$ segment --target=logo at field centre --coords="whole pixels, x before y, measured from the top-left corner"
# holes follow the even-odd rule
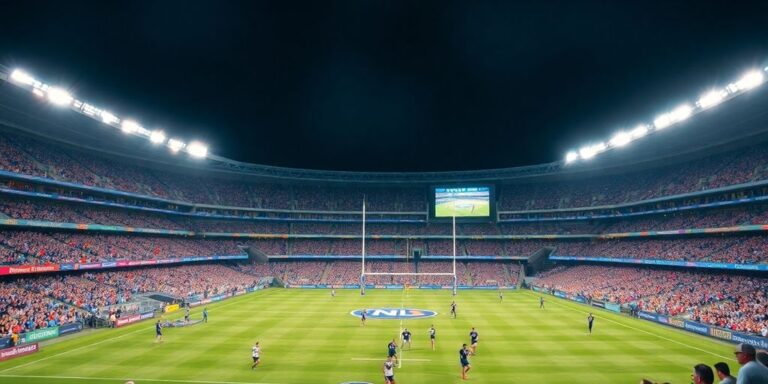
[[[374,308],[366,310],[365,314],[367,319],[416,319],[433,317],[437,315],[437,312],[423,309],[397,308]],[[355,310],[350,312],[351,315],[360,318],[361,316],[362,310]]]

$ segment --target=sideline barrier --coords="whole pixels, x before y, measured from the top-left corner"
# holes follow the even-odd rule
[[[749,344],[759,349],[768,349],[768,339],[761,337],[725,329],[692,321],[673,318],[668,316],[644,311],[638,312],[638,318],[681,329],[691,332],[716,338],[736,343],[744,343]]]
[[[180,305],[178,304],[173,304],[171,305],[167,305],[163,310],[164,313],[171,313],[176,311],[180,309]]]
[[[144,312],[144,313],[127,316],[116,320],[115,327],[119,327],[137,322],[154,317],[154,312]]]
[[[59,327],[57,326],[55,327],[50,327],[37,330],[20,334],[19,343],[24,344],[55,338],[59,336]]]
[[[39,343],[30,344],[21,346],[17,346],[0,350],[0,361],[3,361],[39,352]]]

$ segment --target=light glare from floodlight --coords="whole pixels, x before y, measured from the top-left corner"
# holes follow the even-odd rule
[[[195,157],[202,158],[206,156],[208,150],[206,146],[200,142],[194,141],[187,146],[187,152],[191,155]]]
[[[119,122],[119,120],[116,116],[111,113],[107,111],[102,111],[101,114],[102,121],[106,124],[114,124]]]
[[[43,91],[37,88],[34,88],[32,92],[33,92],[33,94],[39,97],[44,97],[45,95]]]
[[[26,85],[30,85],[34,83],[35,81],[33,77],[24,71],[19,69],[15,69],[12,73],[11,75],[11,79],[16,82],[22,84]]]
[[[615,147],[622,147],[629,143],[632,139],[631,135],[625,132],[620,132],[616,134],[615,134],[611,140],[610,139],[610,144]]]
[[[686,104],[678,107],[669,114],[673,122],[678,122],[683,121],[690,117],[693,111],[692,107]]]
[[[575,151],[571,151],[567,153],[566,158],[566,163],[571,163],[577,160],[579,156]]]
[[[727,95],[727,92],[723,90],[713,90],[701,96],[698,101],[698,104],[701,108],[706,109],[715,106],[719,104],[724,100]]]
[[[124,120],[121,126],[121,130],[125,133],[130,134],[138,132],[141,127],[137,122],[130,120]]]
[[[73,98],[70,93],[63,89],[54,87],[48,89],[48,97],[51,102],[56,105],[63,106],[69,105],[72,102]]]
[[[587,146],[584,146],[586,147],[582,147],[579,151],[579,156],[580,154],[581,158],[586,160],[591,158],[595,156],[596,154],[597,153],[593,152],[591,147]]]
[[[164,132],[159,130],[155,130],[154,132],[153,130],[150,136],[150,141],[156,144],[160,144],[164,142],[166,138]]]
[[[591,158],[598,154],[606,149],[606,145],[603,143],[599,143],[594,145],[582,147],[579,151],[581,158],[586,160]]]
[[[182,149],[185,145],[182,141],[175,139],[170,139],[168,142],[168,146],[173,152],[177,152]]]
[[[751,71],[746,73],[742,78],[735,83],[739,90],[748,90],[756,87],[762,84],[764,80],[764,76],[762,72],[756,71]]]
[[[670,117],[669,114],[662,114],[655,119],[653,123],[655,128],[659,130],[663,129],[669,126],[672,122]]]
[[[637,139],[645,136],[648,132],[648,128],[644,125],[639,125],[630,132],[630,135],[635,139]]]

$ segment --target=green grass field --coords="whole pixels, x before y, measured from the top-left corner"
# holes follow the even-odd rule
[[[470,383],[636,383],[643,377],[674,383],[688,383],[693,365],[702,362],[710,365],[724,360],[737,370],[730,345],[650,323],[602,311],[595,311],[595,334],[587,335],[585,318],[588,307],[547,296],[546,309],[538,310],[538,296],[528,291],[509,291],[501,303],[495,291],[460,291],[457,297],[458,319],[449,317],[450,291],[412,290],[406,295],[402,291],[370,290],[362,298],[356,290],[339,290],[333,299],[326,290],[269,289],[208,306],[211,322],[185,328],[165,329],[165,342],[155,344],[153,322],[145,322],[117,329],[106,329],[45,345],[39,353],[0,363],[0,383],[122,383],[129,378],[140,383],[339,383],[349,381],[383,383],[381,372],[388,341],[397,336],[401,325],[399,320],[369,320],[365,328],[349,311],[362,308],[397,307],[428,309],[440,312],[435,318],[403,321],[414,334],[412,350],[402,351],[403,366],[395,371],[397,383],[461,383],[459,376],[458,350],[473,326],[477,328],[480,338],[477,356],[471,357]],[[250,368],[250,348],[256,339],[262,343],[262,365],[253,372]],[[432,323],[437,331],[437,351],[431,351],[427,331]],[[200,318],[201,307],[193,311],[193,318]]]
[[[454,216],[459,217],[488,217],[490,214],[490,203],[486,200],[456,200],[437,204],[435,205],[435,217],[447,217],[449,218]]]

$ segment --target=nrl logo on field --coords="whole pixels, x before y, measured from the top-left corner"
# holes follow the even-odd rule
[[[437,312],[429,310],[421,309],[399,308],[372,308],[365,311],[366,318],[373,319],[415,319],[432,317],[437,315]],[[360,318],[363,310],[355,310],[349,313],[353,316]]]

